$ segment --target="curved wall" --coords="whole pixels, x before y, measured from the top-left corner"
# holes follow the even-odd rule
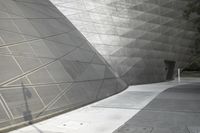
[[[104,60],[99,55],[96,51],[75,27],[47,0],[0,0],[0,129],[13,125],[21,123],[25,121],[30,123],[34,120],[53,114],[64,111],[70,110],[107,97],[117,93],[126,88],[126,84],[121,79],[117,78]]]
[[[51,0],[58,9],[70,20],[110,65],[115,73],[121,78],[129,84],[135,84],[157,82],[166,80],[167,73],[165,61],[175,62],[174,72],[178,68],[184,68],[187,63],[191,61],[194,49],[193,42],[195,33],[192,26],[182,18],[184,8],[187,3],[187,0]]]
[[[46,0],[0,0],[0,129],[25,122],[31,122],[38,119],[46,118],[50,115],[80,107],[89,103],[105,98],[122,91],[130,84],[157,82],[166,80],[166,66],[173,67],[184,67],[190,60],[193,56],[193,39],[194,31],[191,25],[182,19],[182,9],[186,3],[182,0],[51,0],[54,4]],[[59,12],[54,5],[56,5],[65,16]]]

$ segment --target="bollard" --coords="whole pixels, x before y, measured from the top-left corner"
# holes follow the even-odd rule
[[[178,68],[178,82],[179,84],[181,80],[180,75],[180,68]]]

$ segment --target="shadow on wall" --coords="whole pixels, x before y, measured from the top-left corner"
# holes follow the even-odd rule
[[[24,101],[25,109],[23,113],[24,122],[25,121],[27,121],[29,125],[30,123],[32,127],[39,133],[44,133],[34,125],[32,125],[33,116],[32,115],[30,108],[29,109],[28,99],[31,99],[32,95],[31,91],[26,87],[25,86],[22,81],[21,85],[23,94]]]
[[[23,85],[23,81],[21,84],[23,95],[24,100],[25,110],[23,113],[24,120],[27,121],[28,121],[29,124],[32,124],[32,122],[31,122],[33,118],[32,117],[31,110],[29,109],[28,100],[29,99],[33,96],[32,95],[28,88],[26,88],[24,84]]]

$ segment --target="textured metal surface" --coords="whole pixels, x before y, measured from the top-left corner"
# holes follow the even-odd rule
[[[31,121],[37,118],[61,111],[79,107],[98,100],[105,98],[122,91],[127,87],[127,84],[154,82],[165,80],[166,74],[164,60],[169,60],[176,61],[176,67],[181,67],[188,63],[192,56],[193,46],[193,37],[194,32],[191,26],[181,19],[181,8],[184,7],[184,1],[176,0],[160,0],[156,1],[152,0],[139,1],[135,0],[129,1],[120,1],[112,0],[106,1],[74,0],[52,0],[55,5],[47,0],[0,0],[0,103],[2,107],[0,116],[0,128],[25,121]],[[54,6],[56,5],[67,17],[67,18]]]
[[[86,38],[92,45],[106,60],[117,74],[125,81],[129,84],[134,84],[156,82],[166,80],[166,73],[164,60],[169,60],[177,62],[175,68],[181,68],[185,66],[189,60],[190,62],[193,50],[194,52],[193,39],[194,31],[190,23],[189,25],[182,17],[183,11],[187,1],[181,0],[50,0],[76,27]]]
[[[80,107],[87,104],[107,97],[117,93],[126,88],[126,84],[121,79],[117,78],[107,64],[91,46],[89,43],[73,25],[62,15],[52,3],[47,0],[28,0],[24,1],[18,0],[0,0],[0,128],[26,121],[30,121],[51,114],[65,110],[66,111],[70,109]]]

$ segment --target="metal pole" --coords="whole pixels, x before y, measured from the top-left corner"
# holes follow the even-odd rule
[[[181,80],[180,75],[180,68],[178,68],[178,82],[180,83]]]

